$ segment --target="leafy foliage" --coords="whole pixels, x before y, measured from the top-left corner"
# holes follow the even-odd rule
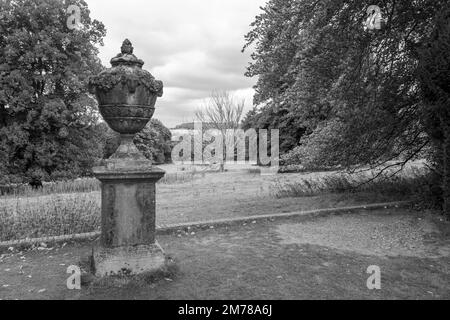
[[[450,11],[448,8],[440,13],[437,18],[437,22],[429,39],[420,47],[417,50],[419,58],[419,65],[418,72],[424,105],[422,111],[422,119],[427,133],[431,140],[433,147],[431,157],[433,162],[434,176],[436,178],[434,195],[443,203],[444,211],[450,214],[450,58],[448,54],[450,51]]]
[[[142,152],[145,157],[157,164],[171,163],[172,139],[172,135],[169,129],[164,126],[160,120],[152,119],[146,127],[134,137],[134,142],[139,150]],[[120,134],[117,133],[108,128],[105,123],[104,134],[104,157],[109,158],[116,150],[120,144]]]
[[[430,112],[430,104],[422,95],[421,65],[424,56],[419,54],[420,49],[427,43],[436,41],[438,32],[434,31],[440,22],[448,27],[449,18],[439,13],[449,5],[447,1],[433,0],[405,1],[385,0],[377,3],[381,8],[384,21],[382,30],[365,30],[366,10],[373,1],[339,0],[270,0],[252,24],[253,28],[246,36],[247,44],[244,50],[254,44],[253,62],[246,71],[248,76],[258,76],[254,101],[258,108],[247,115],[246,125],[279,126],[284,147],[279,149],[285,153],[295,149],[283,158],[288,161],[298,161],[303,164],[315,166],[342,166],[352,168],[368,164],[379,169],[381,175],[389,166],[396,166],[400,169],[409,161],[427,153],[434,154],[434,148],[430,142],[430,133],[440,119],[435,112]],[[442,58],[448,54],[448,37],[441,35],[440,45],[429,47],[428,64],[434,65],[433,70],[444,70],[427,78],[429,82],[439,84],[448,83],[449,61]],[[448,109],[448,101],[439,103]]]
[[[95,127],[98,117],[95,99],[88,94],[87,87],[88,78],[103,69],[97,56],[98,50],[95,45],[101,45],[106,32],[103,24],[90,18],[87,4],[82,0],[61,1],[57,0],[30,1],[24,0],[5,0],[0,2],[0,172],[6,175],[3,182],[21,182],[35,179],[43,180],[88,174],[96,158],[100,157]],[[71,3],[81,8],[81,29],[72,31],[67,28],[67,8]]]

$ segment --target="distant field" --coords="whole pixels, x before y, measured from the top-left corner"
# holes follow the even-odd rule
[[[157,225],[174,223],[189,222],[234,217],[240,217],[336,207],[379,202],[404,200],[408,196],[401,193],[381,192],[368,188],[358,192],[342,192],[341,185],[346,183],[347,179],[334,172],[318,173],[271,175],[261,175],[257,170],[248,168],[235,168],[226,173],[206,172],[198,172],[194,174],[187,172],[176,172],[168,170],[167,178],[157,187]],[[99,229],[100,219],[100,191],[59,193],[45,195],[33,194],[29,196],[0,197],[0,241],[91,232]]]

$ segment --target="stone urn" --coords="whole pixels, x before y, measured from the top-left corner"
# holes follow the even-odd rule
[[[93,273],[100,277],[112,275],[132,275],[161,270],[166,264],[166,257],[163,250],[156,241],[155,232],[156,206],[156,184],[166,173],[162,170],[152,166],[151,161],[145,158],[133,143],[134,136],[145,127],[154,114],[156,100],[163,94],[163,83],[157,80],[148,72],[142,69],[144,62],[134,56],[132,44],[129,40],[125,40],[118,55],[111,60],[112,67],[91,78],[89,84],[91,92],[95,94],[99,104],[100,113],[109,126],[121,135],[121,143],[116,152],[100,166],[93,168],[94,176],[101,181],[101,233],[100,246],[93,249],[92,259]]]
[[[146,126],[153,116],[155,109],[155,105],[157,98],[162,96],[163,92],[163,83],[152,76],[150,72],[142,69],[144,62],[136,57],[133,53],[133,46],[127,38],[123,43],[121,49],[121,53],[114,57],[111,61],[112,68],[107,69],[96,76],[90,78],[89,85],[91,93],[94,93],[98,101],[100,113],[111,129],[121,134],[121,144],[107,163],[119,166],[126,159],[128,168],[134,164],[130,161],[134,160],[136,165],[141,165],[149,161],[138,151],[133,142],[134,136]]]

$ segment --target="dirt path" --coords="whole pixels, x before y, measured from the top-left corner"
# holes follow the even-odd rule
[[[151,286],[131,286],[119,288],[85,289],[75,293],[66,289],[67,265],[78,263],[79,257],[89,253],[91,244],[73,245],[46,251],[35,251],[4,256],[0,260],[0,298],[5,299],[207,299],[450,299],[450,225],[442,223],[437,224],[434,217],[411,212],[382,210],[366,215],[357,214],[317,219],[302,222],[296,219],[270,223],[259,223],[220,229],[213,229],[190,235],[160,237],[158,242],[176,259],[180,272],[172,279],[164,280]],[[369,291],[366,286],[367,276],[366,271],[371,264],[380,266],[382,273],[382,289],[378,291]],[[391,248],[385,243],[392,243]]]

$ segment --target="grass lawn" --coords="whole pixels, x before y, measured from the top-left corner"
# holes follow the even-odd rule
[[[5,299],[213,299],[450,299],[450,225],[435,216],[403,209],[392,210],[364,211],[346,215],[316,218],[305,221],[294,218],[286,220],[212,229],[190,234],[159,236],[159,243],[176,260],[179,270],[173,277],[153,284],[129,285],[122,287],[104,287],[84,288],[77,292],[66,290],[67,266],[77,263],[82,256],[88,254],[95,243],[74,244],[42,251],[8,254],[0,258],[0,298]],[[382,274],[382,289],[373,291],[367,289],[366,282],[369,275],[365,272],[370,265],[380,266]]]
[[[313,177],[322,177],[328,173],[302,174],[289,174],[266,176],[244,170],[221,173],[200,173],[193,179],[158,184],[157,191],[157,224],[162,225],[183,222],[191,222],[263,214],[281,213],[383,202],[405,200],[396,194],[370,192],[329,194],[294,197],[279,197],[277,193],[282,186]],[[0,241],[91,232],[98,230],[100,222],[100,191],[84,193],[53,194],[28,197],[0,197]]]

